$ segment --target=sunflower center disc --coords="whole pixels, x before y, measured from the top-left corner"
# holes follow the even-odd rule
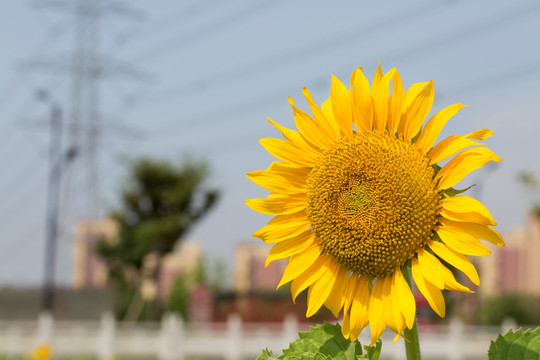
[[[313,169],[308,178],[308,201],[307,210],[313,231],[324,250],[351,271],[368,276],[382,276],[393,271],[414,255],[430,239],[439,209],[439,194],[433,179],[434,171],[428,164],[428,160],[408,144],[387,134],[363,131],[339,140],[326,153],[319,163]]]

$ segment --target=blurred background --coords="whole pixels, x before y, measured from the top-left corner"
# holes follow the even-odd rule
[[[538,138],[540,131],[540,4],[537,0],[493,1],[432,0],[407,2],[239,0],[130,1],[110,0],[0,1],[0,47],[0,165],[4,169],[0,178],[0,321],[20,330],[0,331],[0,354],[17,354],[22,347],[30,350],[38,344],[50,344],[57,350],[67,346],[55,324],[64,321],[95,322],[94,330],[100,332],[99,353],[80,350],[80,355],[104,357],[122,353],[111,331],[121,337],[121,324],[134,324],[131,329],[156,326],[163,333],[159,356],[133,350],[130,356],[173,358],[197,355],[165,344],[181,337],[173,331],[198,324],[214,324],[225,333],[229,353],[201,355],[206,358],[241,358],[241,333],[254,324],[268,324],[266,340],[278,335],[277,353],[305,323],[331,319],[325,311],[305,320],[305,297],[293,305],[287,289],[274,292],[285,264],[277,262],[264,269],[267,246],[249,236],[270,219],[245,207],[244,199],[266,196],[266,192],[248,181],[244,173],[267,168],[272,159],[257,142],[262,137],[280,136],[264,118],[268,117],[292,129],[294,122],[287,95],[307,109],[300,89],[308,87],[319,104],[328,97],[332,73],[348,85],[351,72],[361,65],[370,79],[380,62],[384,72],[396,66],[406,86],[433,78],[436,90],[433,112],[457,102],[471,105],[450,121],[440,137],[468,133],[480,128],[491,128],[496,134],[486,142],[504,161],[474,172],[461,184],[490,209],[508,246],[493,250],[493,256],[475,260],[483,283],[475,295],[451,294],[447,300],[450,314],[441,326],[456,318],[453,330],[463,326],[540,323],[540,234]],[[419,312],[425,326],[440,326],[439,322],[419,299]]]

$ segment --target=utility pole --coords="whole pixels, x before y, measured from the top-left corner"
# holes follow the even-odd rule
[[[83,179],[75,179],[73,174],[66,174],[65,187],[62,194],[65,201],[62,211],[63,215],[74,214],[88,218],[98,218],[100,205],[99,172],[99,147],[104,118],[101,106],[100,88],[102,80],[118,75],[133,77],[142,77],[141,73],[128,64],[122,63],[102,55],[100,51],[100,30],[103,20],[112,15],[119,15],[139,19],[143,17],[141,13],[116,0],[37,0],[32,4],[37,8],[65,12],[74,16],[73,50],[70,57],[60,56],[55,59],[33,59],[23,63],[23,68],[40,69],[49,71],[54,70],[69,74],[71,79],[68,117],[66,134],[69,147],[79,149],[81,163],[75,164],[82,169],[75,174],[83,174]],[[82,187],[85,191],[77,193],[73,190],[75,185]],[[81,208],[76,208],[75,203],[82,205],[82,215]]]
[[[51,99],[46,91],[40,90],[37,94],[37,99],[40,101],[50,105],[50,133],[49,156],[49,173],[46,206],[46,230],[45,249],[44,276],[41,309],[42,311],[52,313],[54,306],[55,275],[58,231],[58,225],[59,221],[58,217],[60,198],[61,181],[64,165],[74,158],[75,152],[71,150],[64,154],[62,144],[62,110],[59,104],[55,101]]]
[[[70,242],[71,228],[76,219],[85,218],[94,219],[100,217],[99,153],[103,127],[112,126],[127,131],[124,127],[113,124],[105,120],[100,93],[102,82],[119,76],[144,79],[148,76],[138,71],[131,65],[104,55],[101,50],[101,27],[104,22],[115,16],[122,16],[137,20],[143,19],[143,13],[131,9],[120,0],[30,0],[35,8],[65,13],[73,18],[72,47],[67,54],[58,54],[51,57],[37,57],[21,63],[22,70],[40,70],[50,73],[69,75],[69,91],[66,99],[61,99],[66,103],[65,111],[55,102],[51,102],[45,91],[38,98],[51,106],[51,140],[50,169],[47,200],[44,278],[42,310],[51,311],[54,306],[54,289],[57,264],[57,253],[58,247]],[[62,152],[63,135],[66,143],[67,152]]]

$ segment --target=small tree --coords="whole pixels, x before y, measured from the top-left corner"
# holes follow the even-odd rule
[[[483,303],[480,309],[479,316],[482,323],[489,325],[500,325],[506,318],[512,318],[519,325],[532,325],[540,323],[540,295],[509,293],[487,299]]]
[[[539,195],[540,185],[540,181],[535,173],[530,172],[526,171],[523,171],[518,174],[518,178],[519,182],[523,185],[528,194],[529,201],[532,201],[531,209],[531,213],[540,219],[540,204]]]
[[[117,291],[117,316],[137,319],[145,305],[139,291],[144,280],[148,280],[156,284],[163,257],[173,249],[177,241],[182,239],[186,232],[214,206],[218,197],[218,191],[205,189],[203,183],[208,173],[206,164],[188,161],[179,167],[164,161],[144,158],[132,163],[127,184],[122,192],[120,209],[114,211],[111,215],[118,225],[118,235],[115,241],[99,241],[97,251],[108,264],[110,278]],[[126,309],[125,293],[133,294]]]
[[[188,286],[184,277],[179,277],[174,280],[171,289],[167,305],[167,310],[170,312],[174,312],[178,313],[182,315],[183,319],[187,320],[187,315],[189,295]]]

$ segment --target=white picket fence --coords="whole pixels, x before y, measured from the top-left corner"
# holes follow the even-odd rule
[[[55,355],[59,357],[80,356],[94,357],[103,360],[112,357],[132,356],[146,359],[177,360],[208,357],[231,360],[254,359],[258,356],[263,348],[271,349],[277,354],[297,337],[297,332],[307,330],[306,324],[300,325],[293,316],[287,316],[282,323],[243,323],[238,315],[232,315],[227,322],[202,324],[185,323],[177,316],[169,314],[165,316],[162,322],[149,324],[117,323],[111,314],[104,314],[100,321],[55,321],[49,314],[42,314],[37,321],[0,321],[0,354],[5,355],[18,355],[26,353],[38,344],[47,343],[53,347]],[[511,324],[507,324],[502,328],[472,327],[466,326],[458,320],[453,320],[446,326],[436,326],[424,327],[420,329],[421,348],[424,359],[445,359],[449,360],[486,359],[490,341],[497,337],[497,333],[507,330]],[[383,335],[383,346],[382,359],[394,360],[405,359],[403,339],[392,344],[394,334],[390,332]],[[359,340],[364,344],[369,344],[369,331],[365,330]]]

